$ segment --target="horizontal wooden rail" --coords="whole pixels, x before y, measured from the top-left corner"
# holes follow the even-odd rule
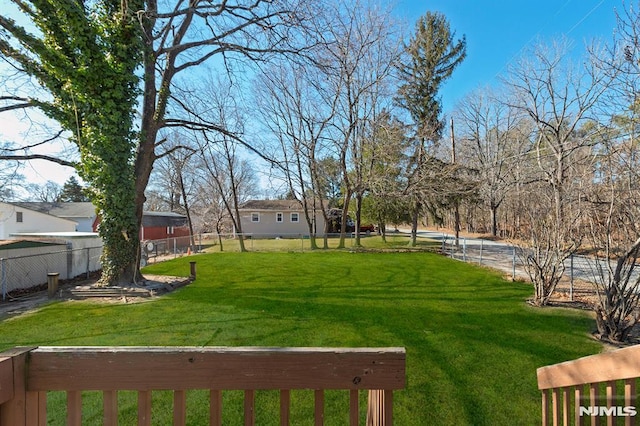
[[[636,381],[640,376],[640,345],[585,357],[579,359],[539,368],[537,372],[538,387],[542,392],[542,425],[553,424],[571,424],[571,418],[577,424],[582,424],[586,418],[591,418],[594,423],[598,417],[606,417],[609,425],[616,418],[624,418],[625,425],[633,425],[635,417],[640,416],[640,410],[636,405]]]
[[[221,424],[222,390],[245,390],[245,424],[252,425],[255,420],[255,390],[281,390],[280,406],[281,424],[288,424],[290,405],[290,390],[309,389],[315,391],[315,412],[316,424],[322,424],[324,413],[324,390],[349,390],[350,425],[358,425],[358,390],[376,390],[374,399],[370,397],[367,424],[375,425],[392,424],[392,392],[405,387],[405,350],[401,348],[274,348],[252,347],[40,347],[36,348],[19,348],[0,354],[0,424],[38,424],[46,421],[46,391],[67,391],[67,424],[81,424],[82,391],[103,391],[105,424],[115,424],[117,417],[117,390],[132,390],[138,392],[138,424],[151,424],[151,391],[162,390],[174,390],[174,424],[183,424],[186,417],[186,390],[203,389],[211,391],[210,410],[210,424]]]

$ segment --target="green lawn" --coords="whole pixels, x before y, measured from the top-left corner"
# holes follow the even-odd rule
[[[340,251],[297,253],[214,253],[181,258],[150,266],[145,272],[157,274],[188,275],[190,261],[197,260],[198,279],[187,287],[151,302],[132,305],[100,304],[76,301],[50,304],[35,313],[4,321],[0,327],[0,348],[7,348],[18,345],[155,345],[360,346],[401,346],[407,349],[407,387],[395,396],[396,425],[540,425],[540,395],[536,385],[535,368],[599,352],[602,347],[587,336],[594,322],[585,313],[561,309],[535,309],[524,303],[533,291],[529,285],[505,281],[497,274],[431,253],[352,253]],[[229,395],[229,410],[240,411],[239,395]],[[277,424],[277,417],[259,419],[259,424]],[[345,424],[343,419],[331,420],[327,409],[327,424]],[[196,401],[207,396],[197,394],[190,397]],[[270,401],[275,398],[267,393],[262,399]],[[328,404],[339,397],[328,397]]]
[[[294,237],[290,236],[286,238],[246,238],[244,242],[245,248],[249,251],[290,251],[303,252],[311,250],[311,242],[307,236]],[[374,234],[371,235],[361,234],[361,247],[369,249],[407,249],[410,241],[410,236],[405,233],[388,232],[386,235],[386,242],[382,241],[381,237]],[[238,239],[233,238],[225,238],[222,242],[222,251],[229,252],[239,252],[239,247]],[[208,239],[196,242],[201,243],[207,252],[220,252],[220,245],[218,239]],[[418,237],[417,242],[418,248],[439,248],[441,244],[431,239]],[[349,234],[345,239],[344,245],[346,249],[351,249],[355,247],[355,234]],[[335,237],[330,237],[327,242],[328,248],[332,249],[337,247],[339,243],[339,238]],[[317,246],[322,248],[324,244],[323,237],[317,237],[316,242]]]

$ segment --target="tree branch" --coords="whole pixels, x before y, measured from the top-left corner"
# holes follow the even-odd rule
[[[47,155],[41,154],[28,154],[26,155],[0,155],[0,160],[22,161],[31,160],[44,160],[56,163],[60,165],[74,168],[77,167],[77,163],[65,160],[55,157]]]
[[[177,151],[181,149],[183,149],[189,151],[189,155],[191,155],[197,152],[198,151],[189,146],[185,145],[177,145],[161,154],[156,155],[156,159],[160,159],[164,157],[168,156]]]
[[[55,140],[61,136],[61,134],[66,130],[62,129],[61,129],[53,136],[40,142],[30,145],[17,147],[15,148],[2,148],[2,151],[7,152],[15,152],[22,151],[30,149],[46,144]]]

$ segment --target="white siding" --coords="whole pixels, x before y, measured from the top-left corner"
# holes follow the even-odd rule
[[[308,226],[303,212],[286,212],[266,211],[246,211],[241,213],[241,223],[243,234],[250,235],[254,238],[273,238],[277,237],[288,238],[295,238],[309,234]],[[316,215],[316,234],[321,235],[324,230],[324,217],[319,211]],[[258,212],[260,216],[259,222],[253,222],[251,216]],[[298,213],[298,222],[292,222],[291,220],[291,213]],[[277,219],[278,213],[282,213],[282,221],[279,223]]]
[[[9,239],[12,234],[23,233],[46,232],[72,232],[76,231],[77,222],[60,218],[6,203],[0,203],[0,239]],[[18,223],[17,217],[20,212],[22,216],[22,221]]]

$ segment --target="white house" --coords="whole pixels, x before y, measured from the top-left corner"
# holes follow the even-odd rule
[[[256,238],[295,238],[310,234],[302,203],[296,200],[251,200],[242,204],[239,209],[241,217],[241,225],[243,234]],[[322,212],[319,208],[311,213],[316,234],[324,232],[324,218]]]
[[[77,222],[67,219],[61,218],[34,210],[26,208],[17,204],[0,202],[0,240],[5,240],[10,238],[14,234],[36,233],[47,232],[76,232]]]
[[[55,216],[61,218],[71,220],[77,223],[75,231],[82,232],[94,232],[97,218],[96,207],[90,202],[17,202],[12,204],[29,209]]]

